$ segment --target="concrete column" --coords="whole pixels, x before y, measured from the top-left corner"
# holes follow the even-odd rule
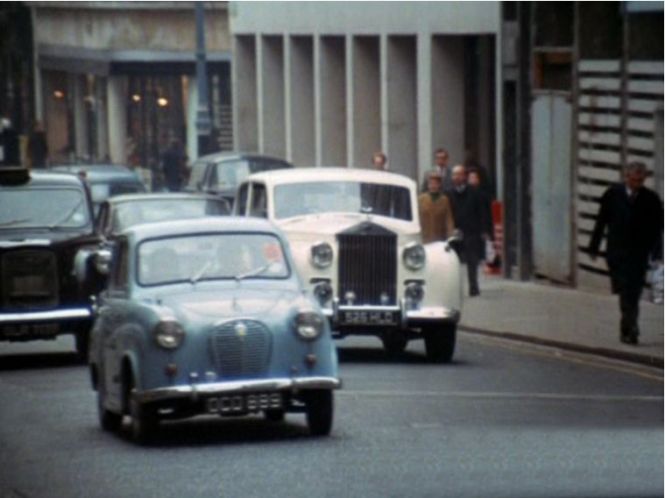
[[[318,120],[320,131],[319,135],[320,149],[319,164],[325,166],[345,166],[349,164],[347,141],[347,108],[347,86],[346,82],[347,64],[345,37],[339,36],[324,36],[319,39],[319,55],[317,67],[319,72],[318,83],[320,94],[318,99],[320,110]]]
[[[264,153],[282,158],[286,157],[285,81],[284,74],[284,44],[282,36],[262,36],[259,46],[258,56],[259,76],[258,80],[259,86],[259,150]]]
[[[387,42],[387,95],[387,151],[391,171],[404,174],[416,180],[419,178],[417,165],[418,160],[417,99],[417,42],[415,36],[389,36]]]
[[[448,149],[450,156],[450,166],[464,161],[465,138],[464,133],[464,52],[463,38],[457,36],[434,36],[432,42],[432,107],[433,111],[432,128],[432,138],[434,149],[444,147]]]
[[[380,145],[379,149],[388,155],[389,167],[392,167],[392,158],[389,152],[390,132],[389,128],[390,120],[390,113],[389,92],[390,82],[394,76],[390,71],[389,62],[388,36],[384,33],[380,35],[380,48],[379,61],[380,67],[380,105],[381,135]]]
[[[106,92],[107,86],[107,78],[99,76],[101,77],[96,77],[95,86],[95,101],[96,109],[97,131],[96,144],[97,142],[97,160],[105,160],[109,154],[108,144],[108,119],[107,115],[108,111],[107,106]]]
[[[353,93],[352,98],[353,136],[354,142],[352,146],[352,166],[357,167],[367,167],[371,165],[371,156],[376,150],[381,148],[381,95],[380,72],[380,40],[378,36],[355,36],[353,40],[352,81]]]
[[[117,164],[125,164],[127,161],[126,146],[127,132],[127,78],[124,76],[110,76],[107,81],[108,121],[108,125],[109,147],[111,162]]]
[[[418,143],[418,171],[417,175],[419,185],[426,172],[432,168],[433,162],[432,122],[433,124],[432,99],[432,40],[429,33],[417,36],[417,111]]]
[[[496,195],[498,200],[504,201],[505,197],[504,192],[504,165],[503,161],[504,153],[503,98],[504,100],[503,67],[502,54],[503,46],[501,31],[500,29],[497,35],[493,35],[494,41],[494,81],[495,87],[494,96],[495,136],[494,140],[495,180]],[[503,261],[506,261],[505,252],[503,256]]]
[[[185,110],[186,114],[186,122],[187,126],[186,133],[186,152],[191,161],[195,160],[199,157],[198,150],[198,137],[196,125],[196,120],[198,101],[198,88],[196,78],[195,76],[186,77],[187,85],[187,105]]]
[[[75,140],[75,152],[78,159],[88,159],[90,152],[88,146],[88,133],[89,129],[88,124],[85,99],[86,95],[86,85],[85,76],[74,74],[70,74],[70,87],[73,91],[72,97]]]
[[[243,151],[259,151],[258,112],[257,101],[258,97],[257,82],[257,44],[255,35],[243,35],[234,37],[234,58],[232,66],[232,90],[235,107],[233,115],[234,143],[235,149]]]
[[[354,155],[355,139],[355,131],[356,127],[354,121],[354,76],[353,72],[354,62],[354,37],[351,35],[346,35],[345,40],[345,79],[346,97],[345,101],[346,111],[346,141],[347,145],[346,162],[347,167],[354,167],[354,163],[353,159]]]
[[[311,166],[316,163],[315,152],[314,85],[314,46],[312,37],[298,36],[290,36],[288,40],[287,58],[288,63],[287,78],[288,83],[287,88],[287,128],[288,138],[287,143],[290,150],[288,157],[296,166]]]
[[[492,87],[493,79],[492,74],[494,69],[491,63],[492,57],[491,48],[491,39],[487,36],[480,36],[478,40],[478,109],[480,115],[478,121],[478,135],[477,140],[472,140],[471,143],[476,142],[476,150],[478,161],[483,165],[489,168],[493,168],[493,156],[492,151],[493,137],[492,133],[494,126],[492,120],[493,114]]]

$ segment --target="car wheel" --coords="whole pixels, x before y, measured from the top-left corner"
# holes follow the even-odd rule
[[[88,329],[83,331],[78,331],[75,335],[75,341],[77,354],[78,358],[81,362],[86,363],[88,359],[89,355],[89,333]]]
[[[152,442],[158,426],[158,421],[155,413],[147,406],[138,402],[132,395],[130,401],[131,430],[132,436],[135,441],[140,444],[147,444]]]
[[[306,409],[306,416],[309,429],[311,434],[315,436],[322,436],[329,435],[332,427],[333,417],[333,394],[331,390],[317,390],[308,392],[305,399]]]
[[[427,358],[432,362],[439,363],[447,363],[451,361],[454,354],[456,341],[456,325],[444,325],[439,327],[428,328],[424,330],[424,334],[426,354]]]
[[[105,408],[105,402],[104,404],[105,396],[104,391],[102,386],[99,386],[97,393],[97,400],[98,416],[100,424],[103,430],[111,432],[117,432],[120,428],[122,424],[122,415],[110,411]]]
[[[282,422],[285,418],[285,411],[280,409],[270,409],[264,411],[264,415],[266,419],[271,422]]]
[[[389,356],[397,356],[403,353],[407,346],[408,342],[404,334],[400,332],[389,332],[382,336],[381,340],[382,340],[385,351],[387,352]]]

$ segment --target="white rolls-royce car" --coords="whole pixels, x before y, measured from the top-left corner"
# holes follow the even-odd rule
[[[462,284],[459,258],[452,247],[454,239],[422,245],[421,239],[416,184],[409,178],[398,174],[360,169],[336,168],[304,168],[252,174],[238,189],[234,210],[240,216],[267,217],[279,226],[287,237],[300,274],[306,286],[315,295],[328,318],[337,339],[353,334],[379,336],[389,354],[400,354],[412,339],[425,339],[427,357],[434,362],[449,362],[454,354],[457,324],[460,318],[462,305]]]

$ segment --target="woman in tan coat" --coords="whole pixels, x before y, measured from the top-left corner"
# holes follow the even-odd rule
[[[454,224],[451,206],[446,195],[441,192],[442,175],[438,170],[433,170],[428,173],[427,180],[427,192],[423,193],[418,197],[422,238],[423,244],[435,241],[444,241],[453,234]]]

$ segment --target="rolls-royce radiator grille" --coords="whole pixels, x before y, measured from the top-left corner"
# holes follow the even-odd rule
[[[2,302],[4,308],[11,309],[45,309],[57,306],[58,302],[58,284],[56,259],[54,253],[44,250],[21,250],[4,253],[0,262]]]
[[[246,320],[237,320],[222,324],[214,329],[211,336],[211,348],[214,361],[219,374],[227,378],[238,378],[263,374],[267,370],[271,346],[271,334],[268,328],[258,321]]]
[[[337,236],[339,245],[338,290],[338,296],[342,305],[396,305],[396,298],[397,260],[396,256],[397,246],[397,239],[396,235],[376,226],[371,225],[362,229],[358,229],[358,233],[343,232]]]

